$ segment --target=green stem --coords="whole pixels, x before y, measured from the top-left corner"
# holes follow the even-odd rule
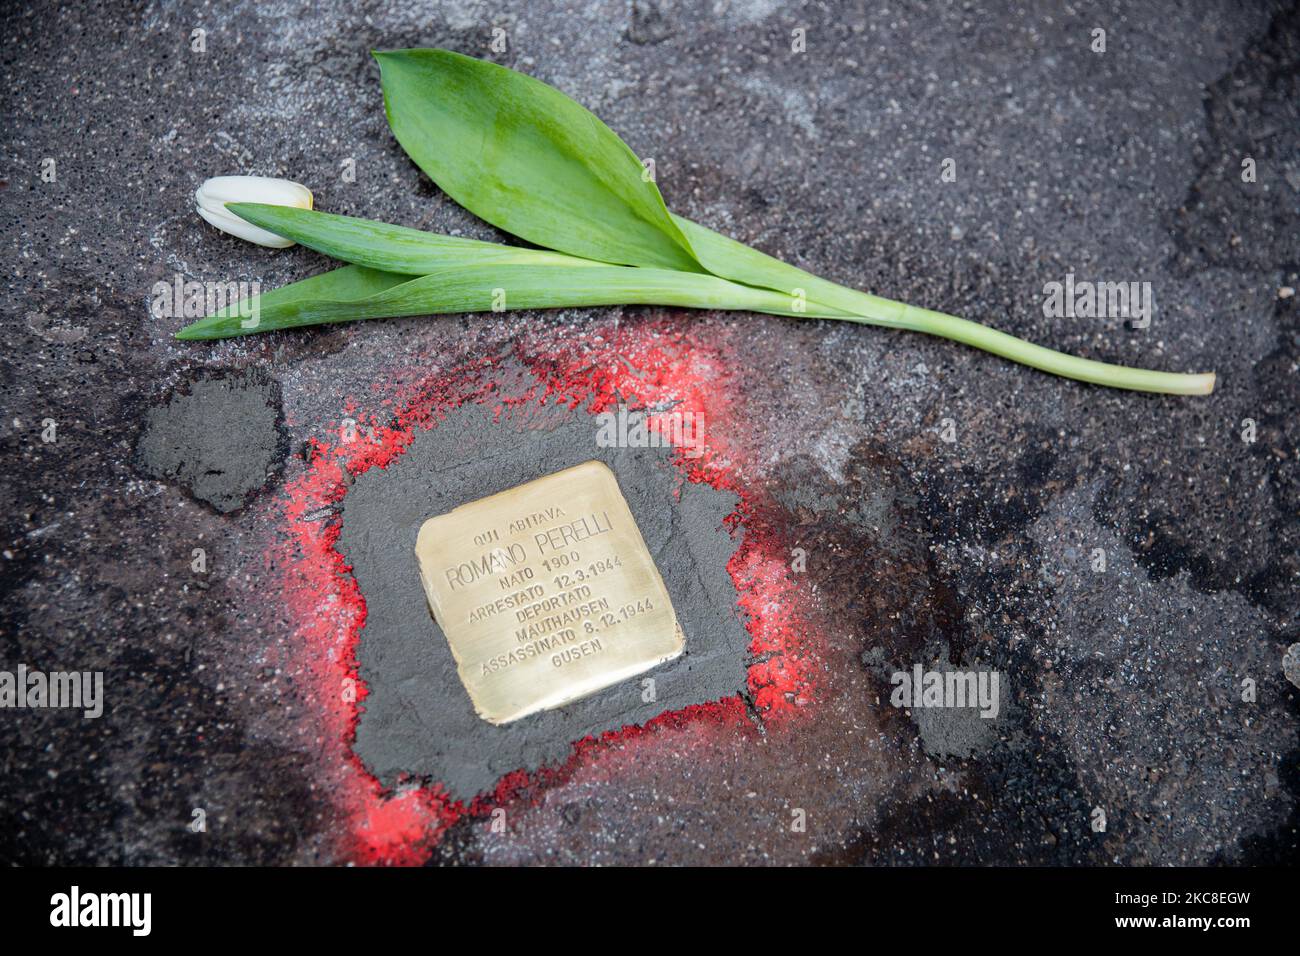
[[[1128,367],[1082,358],[1037,345],[973,321],[883,298],[859,293],[864,301],[862,309],[854,310],[858,317],[847,320],[918,331],[959,342],[1037,369],[1068,378],[1105,386],[1150,392],[1185,395],[1204,395],[1212,393],[1216,379],[1215,373],[1183,374]]]
[[[1165,394],[1206,395],[1212,393],[1216,380],[1215,373],[1172,373],[1117,365],[1074,356],[1038,345],[970,320],[865,293],[806,274],[811,316],[826,306],[851,316],[820,316],[858,323],[920,332],[955,341],[1058,376],[1110,387]]]
[[[676,216],[701,263],[713,274],[610,265],[557,253],[438,235],[373,221],[273,205],[230,203],[227,208],[248,221],[331,256],[367,268],[289,286],[260,299],[264,323],[241,321],[220,313],[184,329],[181,338],[210,338],[342,319],[480,310],[493,307],[486,295],[496,286],[508,290],[509,308],[648,303],[710,309],[745,309],[779,315],[800,315],[917,331],[956,341],[1055,375],[1111,387],[1172,394],[1210,394],[1215,384],[1214,373],[1180,374],[1125,367],[1081,358],[1039,346],[975,322],[857,291],[826,280]],[[386,273],[425,277],[426,281],[381,280]]]
[[[806,315],[923,332],[962,343],[1053,374],[1105,386],[1143,391],[1188,395],[1209,394],[1215,385],[1215,374],[1178,374],[1126,367],[1075,357],[1030,343],[972,321],[886,299],[833,283],[682,217],[673,216],[697,259],[711,272],[737,282],[806,295]]]

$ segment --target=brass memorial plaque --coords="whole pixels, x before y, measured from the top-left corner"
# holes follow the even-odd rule
[[[498,725],[578,699],[678,656],[685,643],[662,580],[611,470],[601,462],[591,461],[464,505],[422,524],[415,548],[429,604],[451,647],[461,678],[480,717]]]

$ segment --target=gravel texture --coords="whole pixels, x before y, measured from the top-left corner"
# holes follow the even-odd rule
[[[790,659],[812,676],[780,721],[746,697],[738,719],[688,715],[649,733],[588,746],[517,799],[499,794],[509,827],[477,807],[436,832],[402,831],[432,863],[1250,863],[1296,859],[1300,692],[1283,674],[1283,653],[1300,639],[1300,319],[1300,7],[1293,3],[1028,3],[522,2],[7,3],[0,14],[3,117],[0,225],[6,353],[0,376],[0,666],[104,671],[107,708],[97,721],[64,709],[1,711],[0,862],[338,864],[356,859],[347,837],[389,818],[347,810],[360,769],[321,722],[321,668],[338,654],[301,640],[303,611],[277,590],[295,542],[286,517],[318,443],[358,406],[395,410],[402,390],[440,386],[459,368],[486,393],[525,396],[518,377],[578,342],[593,366],[653,378],[619,342],[659,344],[704,376],[730,481],[748,496],[743,530],[781,555],[802,548],[807,565],[761,613],[800,610]],[[1104,360],[1220,375],[1212,398],[1160,398],[1075,385],[936,339],[828,322],[636,308],[385,321],[205,344],[172,340],[181,321],[150,310],[155,282],[259,281],[268,289],[325,268],[313,252],[257,249],[205,226],[192,211],[192,192],[205,177],[236,172],[287,176],[311,186],[320,208],[480,238],[501,237],[443,196],[402,153],[386,128],[372,47],[445,46],[527,71],[574,95],[648,158],[673,210],[839,282],[983,321],[1039,343]],[[890,674],[914,666],[997,669],[1008,700],[991,726],[890,706]],[[1043,315],[1044,285],[1075,278],[1152,283],[1152,325]]]

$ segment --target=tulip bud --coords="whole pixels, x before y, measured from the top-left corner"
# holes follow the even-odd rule
[[[231,213],[224,204],[231,202],[251,202],[311,209],[313,205],[312,192],[302,185],[288,180],[253,176],[222,176],[207,179],[195,193],[196,208],[200,216],[212,225],[224,232],[266,247],[285,248],[292,246],[294,242],[252,224]]]

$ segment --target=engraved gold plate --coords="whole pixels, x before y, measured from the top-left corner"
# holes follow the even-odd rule
[[[611,470],[601,462],[591,461],[458,507],[421,525],[415,550],[429,604],[449,643],[463,683],[479,716],[498,725],[581,698],[679,656],[685,642],[662,580]]]

